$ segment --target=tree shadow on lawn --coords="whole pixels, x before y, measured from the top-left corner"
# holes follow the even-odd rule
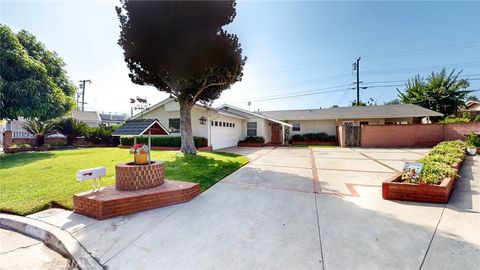
[[[245,162],[239,161],[227,161],[215,159],[207,156],[197,155],[178,155],[171,161],[164,161],[165,169],[165,179],[180,180],[191,182],[199,183],[202,191],[207,189],[225,177],[234,172],[244,165],[248,163],[246,160]],[[216,155],[227,157],[242,157],[236,154],[215,152]]]
[[[38,161],[50,158],[53,158],[55,155],[49,152],[35,152],[31,153],[27,152],[24,152],[20,153],[10,154],[0,157],[0,169],[8,169],[14,167],[18,167],[34,163]]]

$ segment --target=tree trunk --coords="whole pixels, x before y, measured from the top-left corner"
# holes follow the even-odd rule
[[[38,147],[43,146],[45,142],[45,136],[43,135],[37,134],[36,137],[36,143]]]
[[[193,105],[190,105],[190,102],[186,101],[179,101],[180,107],[180,123],[181,145],[181,152],[185,154],[196,154],[197,150],[194,143],[192,131],[191,112]]]

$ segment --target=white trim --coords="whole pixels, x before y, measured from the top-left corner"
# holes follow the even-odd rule
[[[219,107],[216,109],[221,110],[225,107],[231,108],[235,110],[237,110],[244,113],[249,114],[256,117],[256,118],[260,118],[264,119],[281,124],[282,125],[292,127],[292,125],[288,123],[282,121],[267,117],[263,115],[254,113],[237,107],[231,105],[225,104],[224,104]]]

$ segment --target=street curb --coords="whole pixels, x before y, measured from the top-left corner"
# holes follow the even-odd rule
[[[0,214],[0,228],[10,229],[24,234],[42,241],[49,247],[57,252],[73,261],[72,265],[82,269],[103,269],[105,268],[89,254],[71,234],[59,228],[41,221],[35,220],[29,218],[7,214]]]

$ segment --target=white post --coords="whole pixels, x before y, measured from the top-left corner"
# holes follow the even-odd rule
[[[149,131],[148,134],[148,150],[149,148],[148,155],[148,164],[150,164],[151,158],[151,131]]]
[[[284,125],[280,126],[282,127],[282,145],[285,145],[285,141],[284,143],[285,139],[285,126]]]
[[[134,138],[134,144],[135,146],[137,139],[136,141],[137,137],[135,135]]]

